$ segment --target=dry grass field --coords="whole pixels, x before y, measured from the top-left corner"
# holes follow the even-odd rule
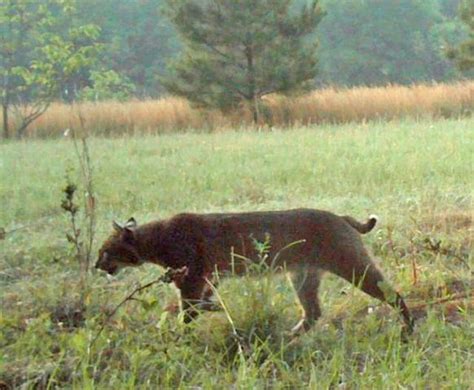
[[[364,122],[374,120],[388,120],[396,118],[451,118],[471,115],[474,110],[474,80],[460,83],[402,86],[343,88],[328,88],[314,91],[306,95],[289,97],[279,96],[269,96],[265,98],[265,107],[261,127],[296,127],[323,123],[338,124],[352,122]],[[59,103],[53,104],[47,112],[29,127],[28,135],[35,137],[52,137],[62,135],[66,128],[79,127],[79,113],[85,118],[88,131],[95,135],[110,136],[125,134],[145,134],[168,133],[190,130],[199,131],[215,131],[248,127],[252,122],[251,113],[245,107],[240,110],[223,115],[219,112],[212,112],[193,109],[186,100],[175,98],[166,98],[158,100],[130,101],[125,103],[115,102],[81,103],[72,106]]]

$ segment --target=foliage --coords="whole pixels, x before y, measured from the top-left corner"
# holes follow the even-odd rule
[[[458,67],[461,71],[468,71],[474,68],[474,0],[463,0],[460,7],[460,16],[463,22],[468,26],[469,30],[469,34],[468,39],[464,42],[462,42],[459,48],[448,51],[448,57],[455,60]]]
[[[322,21],[314,38],[321,41],[318,51],[319,71],[313,85],[348,85],[400,83],[427,81],[441,81],[460,77],[453,64],[445,59],[444,51],[448,47],[457,47],[467,36],[467,29],[456,17],[460,0],[440,0],[395,2],[386,0],[379,2],[361,1],[347,3],[331,0],[321,0],[321,5],[328,15]],[[78,12],[83,23],[94,23],[102,27],[101,40],[104,44],[102,66],[128,78],[136,86],[135,97],[156,97],[165,94],[163,82],[167,75],[165,64],[174,60],[182,51],[182,44],[174,27],[161,11],[167,0],[143,0],[139,1],[117,0],[106,0],[99,2],[88,0],[78,0]],[[293,0],[290,11],[295,15],[309,0]],[[345,25],[351,26],[352,33],[345,30]],[[376,43],[379,36],[382,40],[379,48]],[[360,69],[371,69],[359,75]]]
[[[328,14],[321,24],[318,35],[321,41],[321,78],[318,82],[351,86],[356,85],[381,85],[389,83],[409,84],[415,82],[436,80],[440,81],[449,79],[455,75],[442,50],[442,45],[459,40],[460,30],[459,23],[450,28],[455,28],[458,35],[448,34],[445,17],[442,16],[438,0],[403,0],[399,1],[385,0],[326,0],[324,4]]]
[[[263,96],[277,92],[288,93],[301,88],[316,76],[316,41],[307,38],[315,29],[323,15],[317,1],[313,1],[294,15],[291,11],[292,0],[268,0],[256,2],[247,0],[172,1],[168,0],[168,15],[178,31],[186,47],[180,59],[173,63],[170,76],[162,81],[170,93],[188,98],[192,102],[201,106],[218,108],[224,110],[237,107],[243,100],[252,109],[254,122],[258,122],[260,100]]]
[[[457,48],[468,36],[468,28],[456,17],[460,0],[442,0],[390,2],[386,0],[372,3],[368,0],[347,3],[331,0],[321,0],[321,6],[328,14],[319,26],[319,34],[312,34],[311,40],[319,39],[321,43],[318,49],[319,71],[312,85],[348,85],[400,83],[427,81],[441,81],[461,77],[454,63],[444,58],[446,48]],[[100,27],[100,51],[97,64],[85,67],[59,81],[57,98],[69,103],[79,99],[78,95],[83,87],[92,88],[91,71],[113,70],[120,78],[134,84],[134,89],[127,92],[138,98],[159,97],[166,93],[163,83],[167,76],[166,63],[173,62],[182,51],[182,44],[175,28],[162,11],[167,0],[101,0],[74,0],[75,7],[66,13],[60,6],[54,5],[50,7],[56,21],[63,20],[51,28],[54,34],[67,38],[71,23],[78,26],[93,24]],[[309,0],[292,0],[291,13],[295,16]],[[23,101],[33,101],[33,92],[29,88],[19,95]],[[23,51],[31,58],[31,48],[37,48],[37,44],[31,44]],[[43,2],[44,6],[55,2],[59,4],[62,0],[48,0]],[[30,2],[29,7],[37,7],[41,2]],[[351,31],[346,31],[345,25],[350,26]],[[8,1],[2,3],[4,10]],[[465,73],[468,78],[472,73]],[[2,45],[0,51],[7,46]]]
[[[117,73],[115,70],[103,70],[101,71],[91,71],[90,79],[93,85],[90,87],[86,87],[80,91],[77,97],[78,100],[87,101],[97,101],[106,100],[125,101],[130,100],[135,90],[134,84],[126,77]]]
[[[3,110],[3,130],[5,139],[10,136],[8,115],[10,111],[18,118],[16,132],[19,137],[23,136],[29,124],[35,120],[45,112],[53,100],[60,96],[62,84],[69,78],[92,65],[97,57],[99,48],[96,42],[100,29],[93,24],[77,25],[71,19],[74,15],[74,0],[49,0],[42,2],[23,0],[5,0],[0,6],[0,77],[2,81],[0,93]],[[61,27],[67,22],[68,28]]]
[[[78,0],[78,14],[83,22],[92,23],[101,26],[101,40],[104,44],[104,50],[101,59],[101,66],[115,71],[122,78],[134,84],[134,95],[141,98],[156,97],[165,93],[158,76],[165,74],[166,61],[175,57],[180,49],[180,42],[171,24],[164,16],[162,12],[163,0],[142,0],[138,1],[122,0]]]

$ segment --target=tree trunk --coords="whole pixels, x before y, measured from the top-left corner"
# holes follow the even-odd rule
[[[16,130],[16,137],[17,139],[21,139],[24,137],[25,133],[26,130],[30,122],[23,122]]]
[[[3,123],[3,130],[4,138],[7,139],[10,137],[9,130],[8,109],[8,103],[7,101],[3,101],[2,105]]]
[[[253,118],[254,124],[258,124],[260,117],[259,107],[258,104],[258,99],[256,95],[254,93],[253,104],[253,110],[252,108],[253,114]]]
[[[259,121],[258,96],[257,98],[256,91],[255,75],[254,64],[253,49],[251,44],[247,44],[246,47],[245,52],[247,59],[247,77],[249,97],[249,101],[251,109],[253,116],[253,121],[256,126]]]
[[[1,99],[2,103],[3,125],[3,129],[4,139],[8,139],[10,135],[9,130],[9,120],[8,116],[9,100],[9,75],[8,71],[4,74],[3,83],[3,91]]]

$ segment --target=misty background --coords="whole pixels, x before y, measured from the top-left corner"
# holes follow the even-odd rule
[[[320,41],[318,53],[319,71],[314,81],[314,87],[329,85],[341,86],[382,85],[390,83],[407,84],[422,82],[444,82],[472,76],[460,73],[446,55],[448,47],[455,47],[468,38],[468,28],[458,17],[459,0],[321,0],[321,5],[327,14],[319,25],[314,38]],[[165,0],[77,0],[77,23],[93,23],[101,28],[99,41],[104,44],[99,66],[114,70],[125,80],[133,84],[133,95],[140,98],[164,96],[166,92],[159,78],[166,77],[167,63],[181,52],[182,45],[178,35],[163,11]],[[78,90],[91,83],[89,72],[84,72],[68,82],[63,89]],[[293,5],[297,10],[308,1],[296,0]]]

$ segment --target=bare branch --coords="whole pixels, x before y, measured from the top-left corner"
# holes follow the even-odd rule
[[[22,137],[27,127],[34,121],[43,114],[50,106],[50,101],[46,102],[40,102],[36,104],[32,105],[27,105],[17,106],[13,105],[14,109],[17,113],[17,116],[21,116],[21,125],[17,128],[16,132],[18,137]],[[31,110],[28,114],[28,108],[26,107],[31,107]],[[23,112],[21,108],[26,108]]]
[[[144,290],[149,288],[154,285],[160,283],[164,283],[168,284],[182,277],[187,273],[188,269],[186,266],[176,269],[169,269],[161,276],[159,278],[140,286],[136,288],[121,301],[107,316],[94,338],[89,345],[89,349],[93,346],[109,321],[116,313],[127,301],[136,300],[135,295]]]

